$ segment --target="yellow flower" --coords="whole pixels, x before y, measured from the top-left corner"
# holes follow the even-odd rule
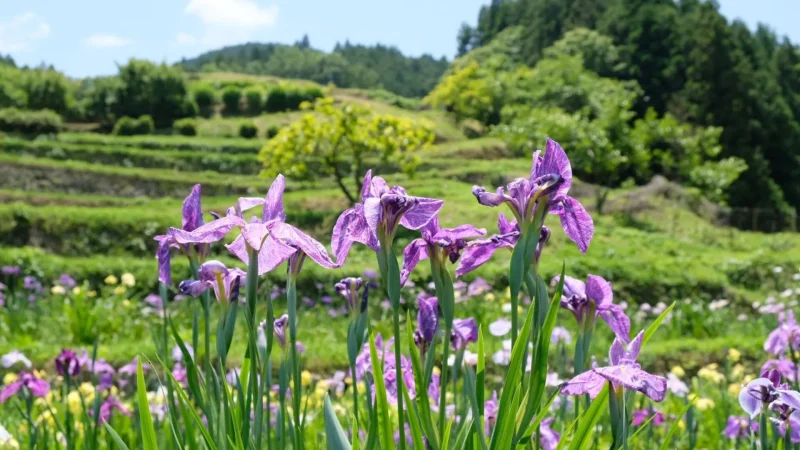
[[[135,278],[133,274],[129,273],[124,273],[121,277],[121,282],[124,286],[131,287],[135,286]]]
[[[737,383],[733,383],[729,385],[728,390],[729,393],[734,396],[738,396],[742,388],[742,385]]]
[[[107,285],[116,285],[118,282],[118,280],[116,276],[112,275],[108,275],[104,280]]]
[[[698,376],[714,383],[719,383],[725,380],[725,376],[721,373],[716,370],[716,364],[711,364],[702,368],[698,372]]]
[[[92,290],[87,293],[87,296],[91,298],[96,297],[97,293],[95,290]]]
[[[72,391],[68,394],[67,401],[68,407],[70,411],[73,415],[78,415],[82,410],[82,402],[79,391]]]
[[[37,370],[35,368],[33,372],[36,377],[36,378],[43,379],[47,377],[47,373],[43,370]]]
[[[311,384],[312,380],[312,376],[310,372],[306,370],[303,370],[301,374],[301,382],[303,386],[307,386]]]
[[[95,394],[95,388],[93,384],[88,382],[85,382],[80,385],[78,389],[83,396],[87,399],[87,402],[90,396],[93,398]]]
[[[715,405],[714,401],[710,399],[698,397],[696,394],[692,394],[689,396],[690,402],[691,400],[699,411],[704,411],[714,407]]]
[[[437,366],[434,366],[433,369],[433,373],[439,375],[440,375],[441,371]]]
[[[741,364],[736,364],[733,368],[731,374],[733,378],[741,378],[744,374],[745,367]]]
[[[77,286],[72,289],[73,296],[74,295],[79,295],[82,291],[80,287]]]
[[[8,385],[17,381],[18,379],[18,375],[13,373],[7,373],[3,378],[3,383],[4,385]]]
[[[490,292],[485,295],[485,299],[488,301],[495,301],[496,299],[496,298],[495,294]]]
[[[64,295],[66,292],[65,287],[58,285],[51,287],[51,294],[56,295]]]
[[[113,292],[116,295],[121,295],[125,293],[126,292],[126,288],[123,286],[119,286],[115,288]]]
[[[40,414],[37,418],[35,423],[40,424],[45,420],[47,424],[50,428],[55,427],[55,419],[51,413],[49,409]]]
[[[129,299],[124,299],[122,303],[124,307],[125,306],[127,308],[131,306],[131,303]]]
[[[680,366],[673,366],[671,369],[671,373],[680,378],[686,375],[684,369]]]
[[[728,351],[727,359],[732,362],[737,362],[740,360],[741,356],[741,352],[734,348],[730,348]]]

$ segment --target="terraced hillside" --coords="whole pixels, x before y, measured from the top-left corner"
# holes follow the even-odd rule
[[[202,184],[204,210],[222,213],[241,195],[263,195],[272,180],[259,178],[258,152],[266,141],[219,137],[229,118],[205,119],[198,137],[155,136],[121,137],[84,133],[65,133],[46,139],[29,140],[8,136],[0,137],[0,264],[35,265],[45,278],[54,279],[64,272],[99,283],[110,273],[133,272],[140,284],[156,290],[155,235],[180,223],[180,203],[194,184]],[[747,309],[750,302],[762,300],[777,284],[773,267],[800,267],[800,237],[796,234],[761,234],[716,227],[678,201],[635,191],[612,191],[604,215],[593,214],[598,229],[587,256],[581,256],[554,222],[554,235],[547,247],[542,269],[547,278],[557,273],[563,260],[569,273],[580,276],[593,272],[613,281],[617,298],[630,304],[666,302],[687,298],[708,301],[724,297]],[[478,206],[471,193],[473,183],[493,187],[529,173],[530,159],[512,157],[500,141],[488,138],[468,140],[441,112],[406,110],[365,97],[355,91],[334,90],[337,100],[369,103],[373,108],[435,123],[438,144],[423,154],[416,176],[410,180],[391,166],[375,163],[376,171],[395,183],[403,184],[412,194],[447,199],[441,218],[444,225],[471,223],[496,232],[497,211]],[[289,182],[286,200],[288,220],[327,244],[335,218],[348,204],[330,180],[312,184]],[[318,282],[328,287],[341,278],[375,268],[373,256],[359,247],[341,271],[326,271],[309,264],[303,272],[302,285],[311,290]],[[503,255],[467,278],[482,277],[502,292],[506,285],[507,255]],[[573,191],[586,205],[594,205],[598,188],[577,182]],[[739,338],[741,350],[758,347],[741,336],[704,342],[707,352]],[[687,348],[694,351],[691,339],[660,343],[663,355]],[[49,357],[49,348],[60,345],[56,341],[14,344],[18,347],[35,346]],[[293,120],[291,113],[258,116],[264,124]],[[316,359],[317,366],[333,367],[344,363],[344,355]],[[135,343],[122,341],[110,352],[124,358]],[[320,340],[345,334],[345,326],[321,332]],[[324,345],[309,350],[313,359],[331,348]],[[425,264],[415,274],[415,281],[425,284]],[[402,246],[414,236],[407,232],[398,237]],[[222,248],[214,255],[233,264]],[[185,262],[177,258],[178,271],[187,271]]]

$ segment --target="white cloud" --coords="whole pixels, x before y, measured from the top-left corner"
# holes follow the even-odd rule
[[[176,37],[176,40],[178,44],[183,45],[192,45],[196,43],[196,41],[195,37],[187,33],[183,32],[179,32]]]
[[[262,7],[255,0],[190,0],[185,9],[185,13],[199,17],[204,24],[213,26],[230,27],[256,28],[274,25],[278,12],[278,6],[274,4]]]
[[[199,18],[204,26],[201,42],[206,45],[215,46],[231,43],[239,43],[244,40],[250,39],[257,31],[274,26],[278,15],[279,9],[277,4],[261,5],[255,0],[189,0],[184,13]]]
[[[133,42],[129,39],[123,38],[115,35],[98,33],[99,34],[93,34],[84,40],[85,45],[98,48],[109,48],[127,46]]]
[[[4,52],[17,52],[26,50],[35,42],[46,38],[50,33],[50,27],[43,19],[33,12],[26,12],[13,17],[9,20],[4,22],[0,22],[0,49]]]

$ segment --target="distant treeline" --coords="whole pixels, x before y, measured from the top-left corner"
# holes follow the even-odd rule
[[[595,61],[595,69],[602,76],[636,81],[644,92],[636,101],[634,110],[640,118],[651,108],[661,115],[669,113],[681,121],[700,126],[722,127],[720,158],[737,157],[746,161],[748,168],[729,189],[728,201],[731,206],[756,207],[787,212],[789,206],[800,207],[800,62],[799,47],[762,24],[753,32],[740,20],[729,22],[719,11],[717,2],[697,0],[494,0],[480,9],[477,26],[463,25],[458,36],[459,55],[485,46],[504,30],[517,26],[521,28],[517,54],[523,64],[532,67],[547,56],[544,51],[564,36],[565,32],[579,27],[591,29],[611,38],[619,53],[619,64],[612,68]]]
[[[422,97],[432,89],[449,65],[445,58],[437,59],[429,55],[414,57],[405,56],[397,48],[378,44],[374,46],[353,45],[348,42],[337,44],[333,52],[327,53],[311,48],[308,38],[291,45],[267,43],[249,43],[226,47],[201,54],[195,58],[182,60],[179,64],[187,71],[226,71],[310,80],[323,84],[332,83],[339,87],[366,88],[364,89],[381,88],[406,97]]]

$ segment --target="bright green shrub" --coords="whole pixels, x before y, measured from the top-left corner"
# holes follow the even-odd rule
[[[193,94],[195,103],[197,104],[200,115],[204,117],[211,117],[213,114],[215,105],[217,104],[217,99],[216,92],[213,87],[207,84],[203,84],[196,87]]]
[[[249,114],[256,115],[260,113],[264,105],[264,92],[258,87],[254,86],[248,88],[244,91],[244,95],[246,103],[246,110]]]
[[[0,109],[0,131],[12,133],[18,133],[32,135],[57,133],[62,130],[63,125],[61,116],[50,110],[28,111],[21,110],[14,108]]]
[[[181,119],[174,122],[173,127],[173,131],[183,136],[197,136],[197,122],[193,119],[186,119]]]
[[[114,126],[112,133],[119,136],[128,136],[152,134],[155,128],[154,122],[151,116],[147,115],[143,115],[136,119],[126,116],[124,116],[117,120]]]
[[[239,136],[243,138],[248,138],[248,139],[256,137],[258,133],[258,129],[256,125],[252,122],[244,122],[240,124],[239,129]]]
[[[222,98],[224,106],[224,113],[230,115],[234,115],[240,113],[240,105],[242,94],[241,89],[235,86],[229,86],[224,89],[222,94]]]
[[[111,136],[93,133],[61,133],[55,138],[57,142],[81,145],[98,145],[118,147],[134,147],[151,150],[163,150],[200,151],[210,153],[251,154],[259,153],[261,145],[250,140],[227,138],[212,138],[204,137],[200,139],[177,135],[124,136]]]

